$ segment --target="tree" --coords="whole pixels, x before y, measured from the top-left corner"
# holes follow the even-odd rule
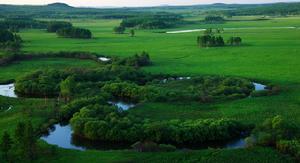
[[[63,28],[56,31],[58,32],[56,32],[58,36],[70,38],[77,38],[88,39],[92,38],[92,34],[90,30],[81,28],[70,27],[68,28]]]
[[[239,37],[230,37],[228,41],[228,45],[229,44],[233,46],[236,45],[240,45],[242,41],[243,40]]]
[[[30,160],[34,160],[36,156],[37,151],[36,150],[36,146],[37,138],[35,134],[35,132],[32,125],[31,121],[29,121],[28,123],[27,121],[26,127],[24,133],[24,141],[25,147],[24,149],[25,157]]]
[[[1,151],[3,154],[3,158],[6,160],[8,160],[8,154],[12,147],[13,142],[10,136],[7,131],[5,131],[2,137],[2,140],[0,146]]]
[[[125,32],[126,28],[122,26],[119,26],[114,28],[114,32],[117,34],[123,34]]]
[[[217,23],[225,21],[225,19],[223,17],[219,16],[206,16],[204,20],[204,21],[208,23],[219,22]]]
[[[65,79],[65,80],[60,83],[60,93],[63,98],[64,98],[67,103],[74,94],[76,85],[75,80],[73,76],[69,76],[69,77]]]
[[[135,36],[135,32],[134,29],[131,29],[130,32],[131,37],[134,37]]]
[[[216,38],[216,46],[224,46],[225,44],[223,38],[224,37],[219,36],[217,37]]]
[[[26,127],[25,123],[21,122],[20,121],[17,125],[16,129],[15,130],[15,136],[17,147],[18,145],[21,149],[24,145],[22,144],[24,141],[24,135],[25,127]]]
[[[56,32],[61,29],[66,28],[71,28],[72,26],[72,24],[68,22],[56,21],[51,21],[53,22],[49,22],[47,26],[47,31],[50,32]]]

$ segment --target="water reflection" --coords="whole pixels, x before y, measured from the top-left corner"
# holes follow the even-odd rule
[[[45,141],[49,144],[56,145],[59,147],[69,149],[81,150],[82,151],[87,149],[106,150],[115,150],[130,149],[131,144],[121,143],[110,143],[85,139],[84,138],[73,135],[73,132],[70,125],[65,125],[65,126],[58,124],[56,124],[52,129],[47,136],[42,136],[41,139]],[[234,149],[245,148],[246,146],[246,142],[241,138],[242,139],[237,139],[232,141],[226,142],[202,144],[192,145],[194,146],[188,145],[184,146],[184,145],[180,146],[176,146],[180,149],[205,149],[209,147],[215,148]]]
[[[255,86],[255,91],[259,91],[266,90],[266,87],[268,86],[265,85],[253,82],[254,88]]]
[[[131,108],[135,107],[135,104],[123,102],[121,101],[114,102],[116,101],[109,101],[108,103],[113,105],[117,107],[119,109],[123,111],[129,110]]]
[[[15,93],[15,87],[14,83],[9,84],[1,85],[0,86],[0,95],[3,96],[15,98],[17,98],[17,95]]]

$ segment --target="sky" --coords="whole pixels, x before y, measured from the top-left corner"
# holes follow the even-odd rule
[[[223,3],[245,3],[249,4],[254,3],[265,3],[286,2],[295,2],[300,1],[300,0],[0,0],[0,4],[17,4],[21,5],[26,4],[36,5],[47,4],[51,3],[58,2],[66,3],[72,6],[81,7],[100,7],[107,6],[122,7],[126,7],[133,6],[131,7],[144,6],[150,6],[171,5],[187,5],[202,4]]]

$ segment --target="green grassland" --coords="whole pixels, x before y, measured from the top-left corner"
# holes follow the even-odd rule
[[[39,59],[20,61],[16,61],[12,63],[8,66],[5,66],[1,67],[0,72],[0,77],[1,75],[0,82],[18,78],[20,76],[25,75],[23,74],[33,70],[44,69],[50,68],[61,69],[73,67],[88,67],[92,68],[93,67],[97,67],[97,62],[89,60],[83,60],[68,58],[42,58],[44,59]]]
[[[55,34],[47,33],[41,30],[27,30],[20,32],[25,41],[24,51],[29,52],[65,51],[69,50],[74,51],[88,51],[108,55],[126,57],[145,50],[149,52],[154,64],[150,67],[146,67],[145,70],[155,73],[168,73],[186,76],[201,75],[205,74],[216,75],[224,75],[246,77],[254,80],[270,82],[279,85],[282,89],[282,93],[277,96],[258,98],[249,98],[237,101],[209,105],[187,104],[180,105],[172,104],[145,104],[145,106],[132,111],[140,115],[144,115],[149,118],[167,117],[172,118],[173,113],[175,117],[201,117],[228,117],[257,123],[268,117],[278,114],[282,114],[300,122],[298,115],[299,99],[298,87],[299,75],[299,60],[297,56],[300,51],[300,42],[298,41],[300,32],[299,28],[293,29],[267,29],[261,27],[296,27],[300,26],[299,17],[275,18],[263,21],[253,21],[256,17],[245,17],[245,21],[231,21],[221,24],[201,24],[198,20],[192,24],[181,27],[177,29],[167,29],[164,31],[171,31],[183,29],[208,28],[213,27],[240,28],[253,27],[253,29],[245,29],[225,30],[222,34],[226,39],[232,36],[238,36],[242,37],[244,44],[239,47],[207,48],[200,48],[196,46],[196,38],[201,32],[174,34],[156,33],[157,30],[136,30],[136,37],[131,37],[127,34],[116,35],[112,33],[112,28],[120,22],[119,20],[74,20],[74,25],[90,29],[93,32],[94,38],[90,40],[58,38]],[[182,112],[191,116],[181,116]],[[243,17],[238,17],[237,20],[243,20]]]
[[[28,53],[33,52],[66,51],[87,51],[110,56],[126,57],[145,50],[150,53],[153,65],[145,68],[145,70],[154,73],[167,73],[185,76],[206,75],[223,75],[244,77],[256,81],[272,83],[281,86],[281,93],[275,96],[251,98],[212,104],[184,103],[169,104],[165,103],[144,103],[131,110],[130,113],[143,117],[157,120],[168,119],[184,119],[217,118],[225,117],[256,124],[260,123],[266,118],[280,114],[292,121],[300,122],[300,82],[300,60],[299,56],[300,50],[300,17],[274,18],[264,21],[252,21],[252,17],[239,17],[238,19],[249,21],[231,21],[221,24],[201,24],[199,17],[189,20],[194,22],[174,29],[158,30],[136,30],[136,36],[131,38],[128,34],[114,35],[111,29],[119,24],[121,20],[72,20],[73,25],[90,29],[93,33],[93,39],[89,40],[59,38],[54,34],[41,30],[22,30],[20,34],[25,42],[22,50]],[[287,162],[292,161],[287,157],[280,155],[274,150],[267,148],[257,148],[253,149],[229,150],[206,150],[186,152],[158,153],[139,153],[124,151],[88,151],[84,152],[60,149],[58,151],[59,155],[55,158],[49,158],[49,162],[64,162],[68,161],[79,162],[123,162],[169,162],[242,162],[262,162]],[[10,112],[0,112],[0,129],[12,131],[19,119],[30,118],[37,124],[43,123],[50,112],[47,108],[43,110],[43,100],[33,99],[11,99],[0,97],[0,100],[13,104],[16,108]],[[95,61],[55,58],[48,58],[17,62],[0,68],[0,81],[16,78],[26,72],[42,68],[50,67],[58,69],[68,67],[94,67],[98,65]],[[226,39],[232,36],[240,36],[243,40],[243,45],[238,47],[206,48],[199,48],[196,44],[196,38],[201,32],[175,34],[157,33],[161,31],[173,31],[185,29],[210,28],[240,28],[253,27],[253,29],[244,29],[226,30],[221,34]],[[29,116],[23,113],[25,109],[37,109],[38,113],[34,113]],[[298,27],[294,29],[267,29],[262,27]]]

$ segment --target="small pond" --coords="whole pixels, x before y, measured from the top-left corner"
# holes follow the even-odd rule
[[[130,146],[132,144],[108,143],[88,140],[74,135],[70,125],[65,125],[57,124],[50,130],[49,135],[42,136],[41,139],[45,141],[49,144],[56,145],[59,147],[68,149],[83,150],[89,149],[106,150],[112,150],[131,149]],[[238,139],[234,140],[228,142],[216,144],[217,143],[206,144],[193,146],[193,147],[187,146],[189,147],[177,147],[180,149],[185,149],[189,148],[194,149],[204,149],[209,147],[216,148],[234,149],[245,148],[246,144],[243,138]]]
[[[3,96],[15,98],[17,98],[17,95],[15,93],[15,87],[14,83],[10,83],[12,84],[8,84],[0,85],[0,95]]]
[[[112,59],[105,57],[100,57],[98,58],[100,61],[107,62],[111,60]]]
[[[265,85],[253,82],[254,88],[255,86],[255,91],[260,91],[268,89],[267,88],[267,86]]]
[[[131,108],[135,107],[135,104],[131,103],[129,103],[121,101],[116,101],[118,102],[114,101],[108,101],[108,103],[117,107],[119,107],[117,108],[123,111],[129,110]]]

